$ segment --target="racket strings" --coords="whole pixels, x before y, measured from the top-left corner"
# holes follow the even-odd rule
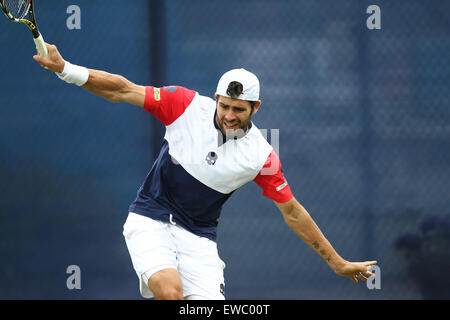
[[[2,1],[6,7],[7,11],[16,19],[23,19],[28,12],[30,6],[30,2],[25,0],[4,0]]]

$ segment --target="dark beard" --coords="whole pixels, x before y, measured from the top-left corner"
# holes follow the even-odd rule
[[[226,140],[228,140],[234,138],[239,138],[243,136],[246,132],[249,126],[249,124],[251,120],[251,117],[248,122],[245,126],[239,127],[236,129],[227,129],[223,126],[225,126],[224,121],[221,122],[218,117],[217,115],[215,120],[218,127],[219,127],[222,134]]]

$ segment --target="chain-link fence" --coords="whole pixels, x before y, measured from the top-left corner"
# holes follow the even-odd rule
[[[270,143],[270,129],[279,129],[279,153],[283,169],[296,198],[302,203],[338,252],[348,261],[378,260],[381,273],[381,289],[371,289],[338,276],[290,230],[272,201],[262,196],[259,187],[250,182],[234,194],[224,207],[218,230],[218,251],[225,262],[226,294],[228,299],[409,299],[448,297],[446,271],[450,263],[450,196],[450,68],[449,3],[445,1],[330,1],[254,1],[109,1],[108,8],[100,1],[40,1],[37,10],[38,23],[47,41],[56,44],[66,59],[74,63],[119,74],[139,84],[184,86],[212,97],[219,77],[230,68],[244,67],[260,77],[262,107],[252,120],[259,128],[268,129]],[[11,52],[0,64],[0,219],[3,229],[0,244],[0,298],[116,298],[139,299],[137,281],[121,233],[129,205],[150,168],[161,143],[164,128],[143,110],[124,104],[112,104],[61,81],[32,62],[33,46],[28,30],[1,19],[0,44]],[[66,289],[66,267],[79,264],[82,272],[82,290]],[[78,5],[81,13],[81,29],[70,30],[66,25],[68,5]],[[381,29],[369,30],[365,22],[372,15],[365,10],[375,3],[380,9]]]

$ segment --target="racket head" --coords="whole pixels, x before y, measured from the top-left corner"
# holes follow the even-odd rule
[[[1,8],[4,13],[9,19],[14,21],[18,21],[22,19],[26,16],[29,11],[29,10],[32,5],[32,0],[0,0],[0,4]]]

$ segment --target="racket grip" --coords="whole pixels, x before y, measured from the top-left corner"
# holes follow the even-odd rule
[[[37,49],[40,56],[46,58],[48,55],[48,51],[43,38],[41,34],[40,34],[38,38],[34,38],[34,41]]]

